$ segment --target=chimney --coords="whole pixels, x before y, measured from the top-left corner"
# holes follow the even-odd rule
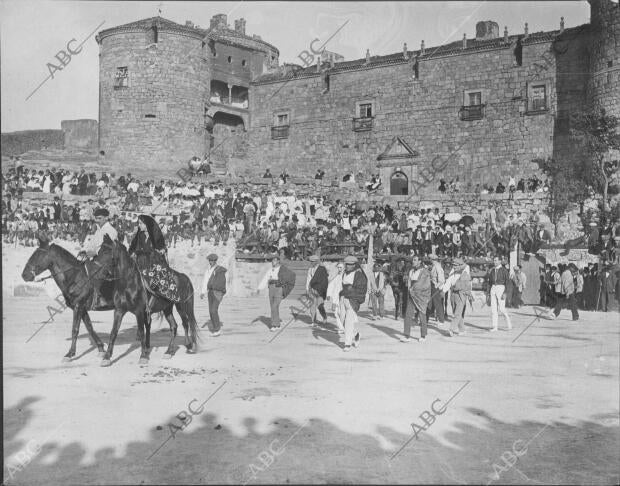
[[[560,26],[560,33],[563,33],[564,31],[565,26],[564,17],[561,17]]]
[[[330,53],[329,59],[330,67],[330,68],[334,68],[335,66],[334,53]]]
[[[499,25],[493,21],[488,20],[484,21],[477,22],[476,27],[476,40],[494,39],[499,37]]]
[[[406,61],[407,60],[409,59],[408,52],[407,43],[405,42],[403,46],[403,57]]]
[[[189,20],[186,20],[185,25],[186,26],[192,28],[194,27],[193,22]]]
[[[465,33],[464,32],[462,43],[462,48],[465,49],[467,48],[467,38]]]
[[[370,53],[368,48],[366,54],[366,59],[365,64],[369,64],[370,62]]]
[[[235,31],[244,35],[245,35],[246,20],[242,18],[235,20]]]
[[[505,26],[504,33],[504,42],[507,43],[509,42],[509,36],[507,26]]]
[[[212,17],[210,23],[210,28],[213,29],[225,29],[228,27],[227,20],[227,15],[225,14],[217,14]]]
[[[317,72],[319,73],[321,72],[322,64],[321,58],[319,55],[317,58]]]
[[[424,55],[425,53],[425,43],[423,39],[421,42],[421,44],[420,55]]]
[[[524,37],[526,40],[529,36],[529,31],[528,24],[526,21],[524,29]]]

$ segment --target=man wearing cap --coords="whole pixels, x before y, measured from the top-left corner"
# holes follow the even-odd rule
[[[465,270],[467,266],[461,258],[457,258],[453,260],[453,271],[445,284],[444,290],[450,290],[454,318],[453,318],[449,332],[450,338],[455,334],[465,334],[464,320],[464,316],[466,308],[466,303],[473,300],[471,293],[471,279],[469,271]]]
[[[340,315],[345,327],[345,339],[344,352],[350,351],[352,345],[359,347],[360,336],[355,327],[358,321],[357,313],[366,296],[367,290],[367,278],[363,270],[361,269],[355,256],[348,256],[344,258],[345,268],[345,272],[342,279],[342,289],[340,293]]]
[[[209,266],[204,276],[200,296],[202,300],[206,292],[208,299],[209,313],[212,326],[211,334],[214,338],[220,335],[222,326],[218,310],[221,302],[226,291],[226,278],[225,274],[227,270],[223,267],[217,264],[218,255],[212,253],[208,255]]]
[[[600,291],[600,295],[599,304],[596,310],[600,309],[605,312],[608,312],[608,306],[610,302],[613,302],[616,288],[616,278],[612,270],[612,266],[608,264],[604,266],[603,271],[599,273]]]
[[[313,327],[317,322],[316,315],[318,310],[321,315],[323,324],[326,324],[327,316],[324,306],[324,302],[327,296],[328,278],[328,273],[325,267],[321,264],[319,256],[312,254],[309,258],[311,265],[307,272],[306,287],[306,291],[311,299],[310,311]]]
[[[375,281],[375,289],[370,291],[370,303],[372,310],[373,318],[375,318],[378,314],[379,318],[383,318],[385,312],[384,308],[385,294],[387,283],[381,263],[375,263],[373,269],[373,277]]]
[[[95,221],[97,225],[97,229],[90,239],[88,243],[79,253],[84,253],[89,257],[95,256],[98,252],[103,242],[104,236],[107,234],[113,241],[117,240],[118,235],[116,230],[109,222],[109,211],[104,208],[98,208],[94,213]]]
[[[411,341],[411,328],[415,321],[419,322],[421,329],[421,336],[418,342],[425,342],[427,331],[427,326],[426,313],[431,296],[431,278],[430,273],[421,261],[419,256],[416,255],[412,257],[412,268],[409,273],[408,278],[408,300],[404,320],[404,336],[400,338],[400,342],[407,342]]]
[[[92,257],[97,255],[102,244],[105,236],[108,235],[112,241],[116,241],[118,237],[116,229],[109,223],[109,213],[107,209],[103,208],[98,208],[94,213],[97,229],[94,234],[90,238],[86,246],[81,249],[78,256]],[[97,307],[100,294],[100,287],[104,279],[96,278],[102,268],[100,267],[89,276],[93,284],[94,292],[91,304],[91,310]]]
[[[271,324],[270,331],[274,332],[281,328],[281,322],[279,314],[279,306],[282,300],[288,296],[294,287],[296,278],[295,273],[283,265],[281,265],[280,257],[277,256],[272,259],[272,266],[265,276],[259,288],[268,287],[269,293],[269,299],[271,314]]]

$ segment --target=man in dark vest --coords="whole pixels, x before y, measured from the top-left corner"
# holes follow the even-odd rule
[[[202,300],[207,293],[210,318],[212,326],[211,334],[214,338],[220,335],[222,326],[219,314],[219,306],[226,291],[226,278],[225,274],[227,270],[223,267],[217,264],[218,255],[211,253],[207,258],[209,262],[209,266],[204,276],[200,296]]]
[[[328,278],[328,273],[325,267],[321,264],[320,259],[317,255],[311,255],[309,258],[311,265],[307,272],[306,291],[311,300],[310,311],[313,327],[317,322],[316,315],[318,310],[321,315],[323,324],[326,324],[327,316],[324,306],[324,302],[327,296]]]
[[[271,326],[270,331],[274,332],[281,328],[281,322],[279,312],[279,306],[282,300],[288,296],[294,287],[296,278],[295,273],[283,265],[281,265],[280,257],[277,256],[272,259],[272,266],[265,276],[266,282],[269,292],[269,299],[271,314]]]

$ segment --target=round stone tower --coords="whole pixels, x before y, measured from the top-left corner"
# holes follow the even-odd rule
[[[620,117],[620,8],[617,1],[605,0],[589,0],[591,11],[591,29],[592,33],[590,55],[590,76],[587,91],[589,105],[602,107],[610,114]]]
[[[171,174],[193,156],[203,156],[208,149],[208,134],[204,124],[211,79],[210,64],[206,59],[206,31],[190,25],[181,25],[156,16],[99,32],[97,39],[100,47],[99,98],[99,144],[109,162],[118,166],[138,166],[147,169],[170,170]]]

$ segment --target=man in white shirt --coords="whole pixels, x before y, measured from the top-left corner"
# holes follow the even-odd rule
[[[113,242],[119,238],[116,230],[109,222],[109,211],[104,208],[98,208],[94,213],[97,229],[93,236],[85,242],[85,247],[81,250],[79,255],[84,255],[90,257],[95,256],[99,251],[104,239],[104,235],[108,235]],[[90,308],[95,309],[98,305],[100,290],[103,279],[98,278],[98,274],[103,270],[103,267],[98,267],[89,272],[89,277],[93,285],[94,293]]]

